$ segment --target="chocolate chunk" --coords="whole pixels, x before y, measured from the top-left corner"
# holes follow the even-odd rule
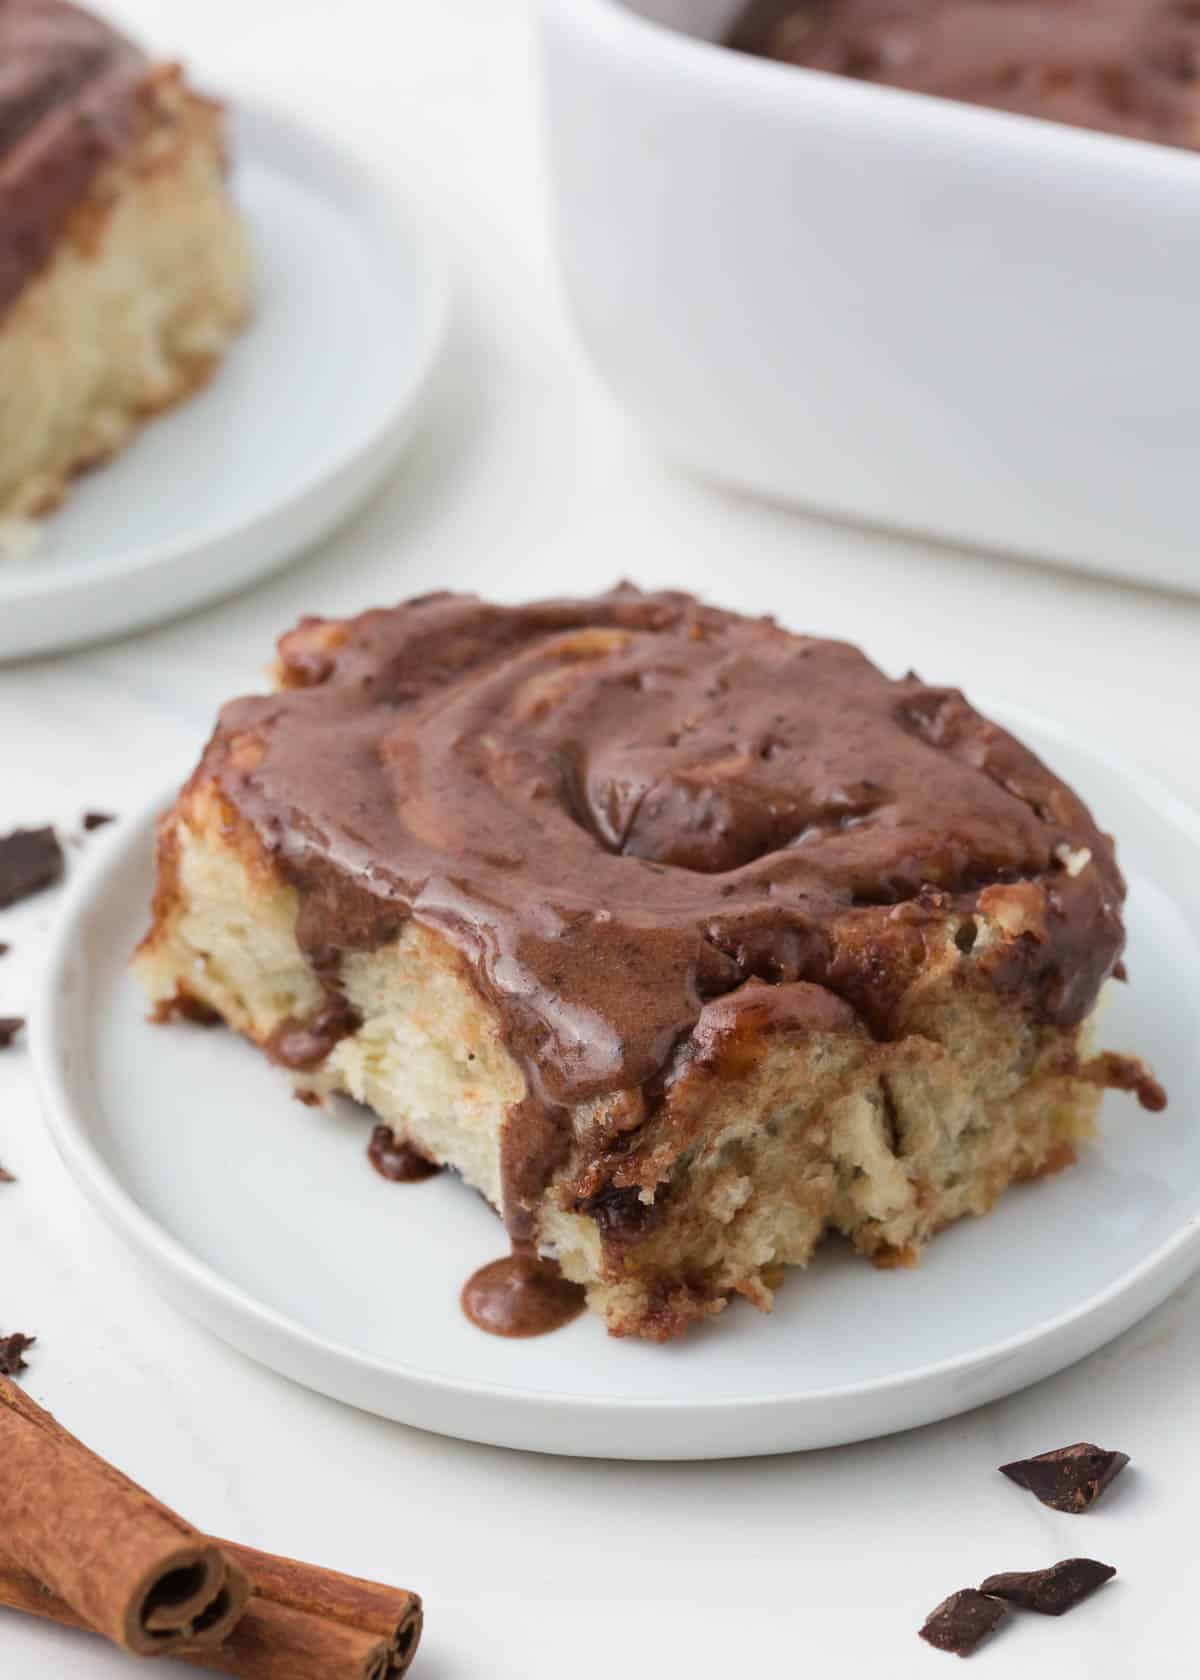
[[[111,823],[116,820],[114,814],[96,810],[90,810],[84,813],[82,821],[84,830],[89,832]]]
[[[1086,1511],[1130,1461],[1127,1454],[1102,1449],[1090,1443],[1082,1442],[1000,1466],[1000,1471],[1016,1483],[1034,1494],[1043,1504],[1060,1511],[1077,1514]]]
[[[974,1589],[965,1589],[952,1594],[931,1612],[919,1632],[920,1637],[938,1649],[964,1657],[971,1655],[982,1641],[994,1632],[1008,1614],[1003,1602]]]
[[[16,830],[0,839],[0,908],[7,907],[59,881],[64,871],[63,853],[54,829],[48,826],[31,830]]]
[[[0,1183],[13,1183],[17,1181],[15,1175],[13,1174],[0,1163]]]
[[[25,1351],[34,1344],[37,1338],[19,1333],[13,1333],[6,1336],[0,1334],[0,1375],[14,1376],[27,1368],[27,1363],[22,1356]]]
[[[8,942],[0,941],[0,957],[1,957],[7,954],[11,948]]]
[[[17,1035],[25,1025],[24,1019],[20,1017],[0,1017],[0,1051],[9,1048]]]
[[[610,1183],[595,1194],[576,1204],[578,1210],[592,1216],[603,1234],[614,1238],[627,1237],[632,1238],[642,1235],[661,1217],[665,1207],[666,1197],[659,1198],[653,1203],[643,1203],[638,1186],[619,1188]]]
[[[1041,1570],[995,1574],[981,1583],[980,1591],[1023,1608],[1047,1615],[1058,1616],[1070,1610],[1116,1574],[1115,1568],[1088,1558],[1071,1558]]]
[[[375,1171],[391,1182],[419,1182],[435,1175],[442,1169],[408,1142],[398,1140],[391,1128],[381,1124],[374,1127],[368,1146],[368,1158]]]

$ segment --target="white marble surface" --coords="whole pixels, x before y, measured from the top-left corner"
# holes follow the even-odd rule
[[[974,1659],[982,1673],[1101,1680],[1193,1674],[1198,1619],[1192,1561],[1200,1472],[1200,1327],[1194,1285],[1109,1349],[1028,1393],[943,1425],[857,1448],[767,1461],[656,1467],[551,1460],[458,1444],[360,1415],[290,1385],[229,1351],[165,1307],[70,1187],[41,1129],[25,1053],[0,1057],[0,1157],[21,1179],[0,1191],[0,1328],[38,1332],[27,1387],[91,1443],[211,1531],[420,1588],[429,1604],[424,1680],[547,1680],[810,1671],[893,1680],[952,1672],[912,1631],[938,1597],[995,1569],[1032,1567],[1083,1551],[1117,1564],[1121,1579],[1068,1621],[1022,1621]],[[215,83],[252,85],[327,121],[376,152],[447,234],[462,271],[461,324],[420,441],[388,490],[327,548],[260,589],[171,627],[79,655],[0,670],[0,827],[50,818],[72,827],[85,806],[125,809],[189,767],[220,699],[255,683],[276,632],[304,610],[338,611],[448,584],[509,596],[605,586],[622,572],[648,584],[686,583],[724,602],[863,641],[880,661],[1052,714],[1158,771],[1200,801],[1196,738],[1200,603],[840,528],[728,497],[673,475],[647,454],[575,361],[554,288],[540,198],[530,10],[523,0],[440,0],[420,8],[376,0],[126,1],[112,9],[163,46],[185,45]],[[1137,1465],[1086,1520],[1051,1514],[993,1474],[1002,1459],[1086,1436],[1130,1452]],[[0,1617],[0,1670],[8,1680],[117,1678],[125,1660],[82,1638]],[[50,894],[1,915],[0,1013],[21,1011],[55,902]]]

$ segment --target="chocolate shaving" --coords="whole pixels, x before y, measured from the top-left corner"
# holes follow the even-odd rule
[[[0,908],[8,907],[58,882],[64,873],[63,852],[54,829],[47,826],[31,830],[18,829],[0,839]]]
[[[20,1017],[0,1017],[0,1051],[9,1048],[18,1034],[25,1025],[24,1018]]]
[[[22,1356],[27,1349],[34,1344],[37,1338],[20,1333],[12,1333],[6,1336],[0,1335],[0,1374],[7,1376],[15,1376],[27,1368],[27,1363]]]
[[[116,820],[114,814],[96,810],[89,810],[83,814],[82,824],[85,831],[91,832]]]
[[[1082,1442],[1000,1466],[1002,1474],[1029,1491],[1042,1503],[1059,1511],[1077,1514],[1087,1510],[1130,1461],[1127,1454],[1100,1448],[1090,1443]]]
[[[981,1583],[980,1592],[1005,1600],[1021,1608],[1058,1617],[1073,1608],[1117,1574],[1112,1566],[1087,1558],[1071,1558],[1037,1571],[1001,1573],[989,1577]]]
[[[971,1655],[983,1641],[993,1633],[1008,1614],[1006,1607],[998,1598],[989,1597],[976,1589],[963,1589],[951,1595],[932,1611],[919,1631],[919,1636],[934,1647],[964,1657]]]

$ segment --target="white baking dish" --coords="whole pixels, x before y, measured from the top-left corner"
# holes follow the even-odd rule
[[[716,44],[737,10],[737,0],[542,0],[546,98],[556,226],[567,288],[587,350],[613,391],[669,454],[707,474],[753,490],[867,520],[1167,585],[1200,589],[1195,513],[1200,473],[1200,155],[876,86],[741,55]]]

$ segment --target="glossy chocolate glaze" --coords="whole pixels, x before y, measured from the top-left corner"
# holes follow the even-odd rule
[[[973,911],[1019,910],[1031,930],[979,957],[976,968],[1022,999],[1034,1018],[1070,1025],[1083,1019],[1121,954],[1123,885],[1110,845],[1079,800],[1021,744],[973,711],[957,692],[885,677],[850,645],[788,634],[770,621],[715,611],[686,596],[621,590],[594,599],[498,608],[469,597],[438,595],[339,624],[306,621],[281,642],[283,691],[227,705],[198,771],[252,827],[301,897],[298,936],[315,970],[333,986],[342,952],[384,945],[411,916],[455,945],[527,1077],[528,1094],[509,1117],[502,1148],[505,1217],[515,1241],[529,1240],[530,1211],[572,1139],[570,1108],[594,1096],[627,1093],[633,1125],[671,1072],[718,1042],[742,1009],[765,1009],[763,983],[817,1029],[836,1019],[887,1039],[898,1000],[925,960],[924,936]]]
[[[440,1166],[405,1141],[398,1140],[390,1127],[380,1124],[374,1127],[369,1141],[367,1153],[371,1165],[380,1176],[392,1182],[412,1183],[425,1181],[441,1172]]]
[[[1200,147],[1200,0],[806,0],[752,0],[728,36],[730,46],[784,62],[1072,124],[1187,147]]]
[[[357,1019],[340,994],[332,990],[326,1002],[317,1014],[310,1019],[284,1018],[268,1037],[265,1047],[268,1057],[281,1065],[296,1071],[311,1071],[322,1063],[340,1039],[357,1028]]]
[[[513,1253],[479,1268],[468,1280],[462,1291],[461,1303],[466,1316],[481,1330],[512,1339],[540,1335],[558,1329],[578,1316],[586,1307],[584,1289],[563,1278],[554,1263],[515,1249]]]
[[[100,167],[129,143],[135,128],[139,94],[149,67],[145,55],[101,20],[61,0],[0,0],[0,310],[7,308],[51,254],[68,215],[86,195]]]

